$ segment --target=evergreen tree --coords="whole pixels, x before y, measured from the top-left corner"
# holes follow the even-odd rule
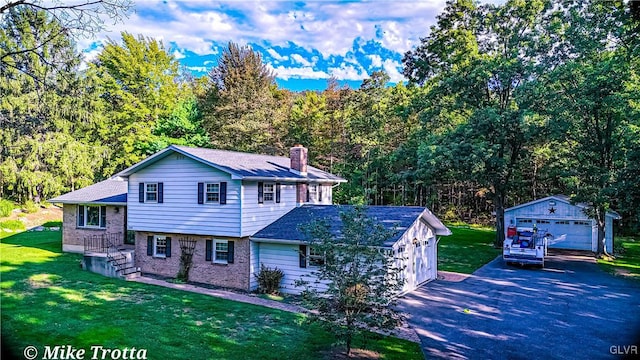
[[[217,66],[210,71],[210,89],[203,100],[204,114],[204,125],[209,134],[213,148],[232,149],[240,151],[268,153],[279,153],[283,151],[284,145],[278,142],[280,136],[284,131],[285,119],[283,106],[278,100],[279,95],[274,80],[274,76],[262,61],[261,55],[247,46],[242,46],[230,42],[219,58]]]
[[[92,183],[102,164],[105,149],[98,144],[89,143],[86,139],[78,140],[78,134],[88,133],[100,120],[99,114],[94,113],[95,96],[92,92],[89,78],[78,71],[79,57],[75,50],[75,45],[69,37],[59,35],[62,29],[57,19],[52,19],[43,11],[35,11],[28,7],[14,7],[4,16],[0,25],[0,48],[6,56],[3,60],[13,66],[0,67],[0,142],[0,196],[23,202],[29,200],[41,201],[65,191],[76,189]]]

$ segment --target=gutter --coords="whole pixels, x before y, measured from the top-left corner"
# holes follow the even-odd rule
[[[103,202],[87,201],[83,202],[77,201],[52,201],[46,200],[52,204],[66,204],[87,205],[101,205],[122,206],[127,206],[127,202]]]
[[[297,244],[295,245],[304,244],[308,244],[308,242],[306,242],[298,240],[289,240],[279,239],[259,238],[249,237],[250,241],[257,242],[279,243],[284,244]]]
[[[337,185],[341,183],[345,183],[348,181],[344,179],[337,180],[335,179],[322,179],[320,178],[316,179],[304,178],[276,177],[254,176],[245,176],[236,178],[240,180],[251,181],[269,181],[298,182],[305,183],[309,182],[318,183],[328,183],[326,182],[335,183],[337,187]]]

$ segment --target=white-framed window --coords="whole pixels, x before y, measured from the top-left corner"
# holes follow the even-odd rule
[[[229,246],[228,241],[224,240],[214,240],[213,253],[213,262],[216,263],[227,264],[229,257]]]
[[[317,202],[318,200],[318,189],[319,185],[315,184],[309,184],[308,189],[309,193],[309,197],[308,201],[312,203]]]
[[[220,199],[220,184],[218,183],[206,183],[205,186],[205,202],[208,203],[219,203]]]
[[[166,257],[167,255],[167,246],[168,248],[167,241],[168,241],[166,236],[154,236],[153,256],[156,257]]]
[[[78,227],[91,228],[106,228],[106,206],[94,205],[78,205],[77,224]]]
[[[275,184],[271,183],[265,183],[263,186],[263,198],[264,202],[274,202],[275,200]]]
[[[316,247],[314,246],[309,246],[308,249],[308,258],[307,256],[309,266],[313,267],[317,267],[321,266],[325,264],[326,258],[325,254]]]
[[[145,202],[151,203],[159,201],[158,200],[158,184],[156,183],[145,183]]]

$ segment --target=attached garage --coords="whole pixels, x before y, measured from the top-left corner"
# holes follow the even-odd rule
[[[505,210],[505,232],[510,227],[516,227],[520,229],[534,228],[538,231],[548,233],[554,238],[565,238],[549,247],[554,248],[593,251],[597,251],[597,228],[596,221],[585,215],[586,204],[571,204],[569,198],[563,195],[555,195],[515,206]],[[605,229],[606,249],[610,254],[613,250],[613,221],[621,218],[615,211],[609,211],[606,216]]]

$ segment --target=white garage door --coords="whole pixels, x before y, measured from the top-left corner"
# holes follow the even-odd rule
[[[541,232],[545,230],[556,238],[566,234],[566,239],[550,246],[550,248],[585,250],[592,251],[592,221],[588,220],[584,221],[568,220],[542,219],[518,219],[517,223],[519,227],[533,227],[534,223]]]

